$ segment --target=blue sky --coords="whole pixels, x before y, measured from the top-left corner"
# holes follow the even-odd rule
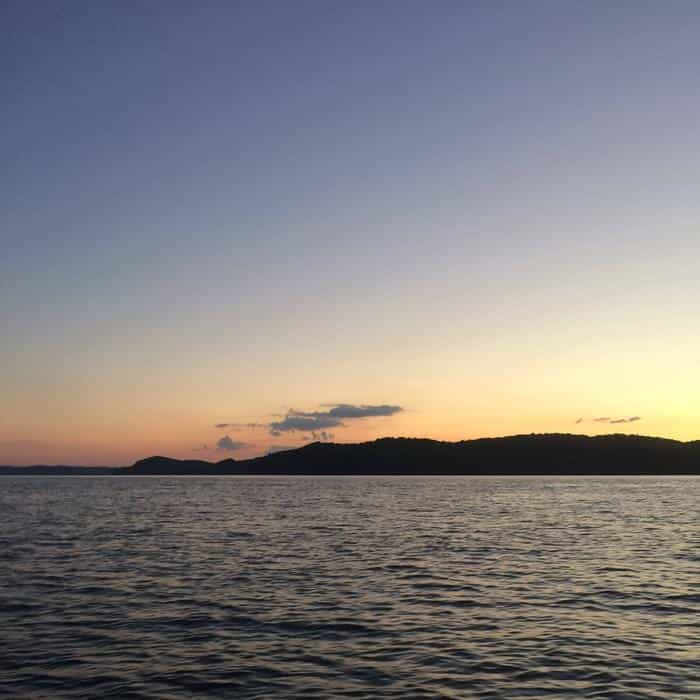
[[[642,414],[649,431],[689,436],[698,417],[689,397],[699,381],[692,360],[698,292],[698,217],[700,9],[695,2],[457,2],[53,3],[5,2],[0,10],[2,131],[0,293],[2,409],[0,460],[32,461],[51,456],[26,446],[41,443],[67,459],[117,462],[153,448],[183,455],[191,444],[214,444],[211,424],[320,407],[322,403],[399,404],[407,411],[352,438],[389,432],[453,437],[528,429],[565,429],[580,414]],[[265,451],[269,437],[250,436],[251,450]]]

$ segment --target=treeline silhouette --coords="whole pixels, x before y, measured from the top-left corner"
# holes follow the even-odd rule
[[[180,460],[159,456],[139,460],[131,466],[118,468],[47,466],[21,467],[0,467],[0,473],[53,474],[188,475],[490,475],[647,475],[700,474],[700,441],[686,442],[660,438],[620,434],[593,436],[565,434],[532,434],[451,442],[414,438],[385,438],[357,444],[312,443],[303,447],[245,460],[226,459],[219,462],[196,460]]]

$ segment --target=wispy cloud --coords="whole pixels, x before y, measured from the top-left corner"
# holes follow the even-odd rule
[[[306,413],[295,411],[290,411],[283,420],[273,422],[269,424],[269,431],[272,436],[279,436],[286,432],[304,431],[308,431],[312,432],[334,427],[339,427],[343,425],[342,421],[338,418],[333,417],[328,413]]]
[[[390,416],[402,411],[402,407],[391,405],[362,405],[358,406],[349,404],[338,404],[329,410],[328,414],[337,418],[353,419],[358,418],[385,416]]]
[[[388,404],[364,404],[334,403],[321,405],[325,410],[305,410],[289,409],[285,414],[270,414],[273,419],[269,422],[218,422],[213,425],[214,429],[231,431],[265,429],[272,437],[279,437],[293,433],[304,433],[304,437],[294,436],[302,441],[332,441],[336,435],[328,429],[347,427],[349,423],[376,417],[390,417],[404,410],[401,406]],[[216,442],[216,449],[221,450],[232,451],[245,447],[247,443],[235,441],[228,434]],[[207,449],[203,447],[194,450]]]
[[[341,403],[333,405],[328,411],[309,411],[289,410],[282,420],[271,422],[268,427],[271,435],[278,436],[288,432],[303,431],[320,434],[328,428],[346,427],[346,420],[355,420],[372,417],[391,416],[402,411],[402,407],[388,404],[378,405],[357,405]]]
[[[613,420],[610,421],[611,424],[630,423],[635,422],[641,420],[641,416],[630,416],[632,417],[625,418],[621,418]]]
[[[627,417],[614,418],[606,416],[591,418],[592,422],[600,423],[617,424],[631,423],[636,422],[642,420],[642,417],[636,415]],[[580,418],[575,421],[576,425],[584,422],[585,418]]]

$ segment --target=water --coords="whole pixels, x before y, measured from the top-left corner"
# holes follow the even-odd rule
[[[410,698],[629,698],[699,698],[700,690],[700,479],[498,478],[25,478],[0,477],[0,697],[19,698]]]

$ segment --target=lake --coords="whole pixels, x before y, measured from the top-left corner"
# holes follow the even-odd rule
[[[0,697],[20,699],[57,698],[479,698],[516,700],[528,698],[663,699],[700,697],[700,478],[563,478],[39,477],[0,477]]]

